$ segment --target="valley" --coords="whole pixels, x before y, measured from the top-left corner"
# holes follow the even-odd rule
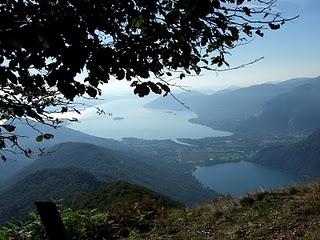
[[[282,134],[277,135],[273,134],[247,135],[236,134],[231,136],[221,137],[210,137],[197,139],[185,138],[178,138],[178,140],[181,144],[171,140],[147,140],[132,138],[126,138],[121,142],[125,144],[130,148],[130,151],[134,151],[147,153],[155,159],[159,158],[169,161],[177,161],[182,164],[186,164],[193,167],[211,165],[228,162],[247,161],[253,158],[258,151],[276,144],[282,145],[295,143],[306,138],[309,135],[297,134],[288,135]]]
[[[118,0],[114,1],[68,0],[1,0],[0,5],[0,240],[320,240],[320,53],[319,0]]]
[[[290,121],[287,130],[281,131],[260,126],[258,130],[249,131],[247,127],[267,115],[263,111],[265,104],[270,107],[273,99],[288,98],[293,90],[294,95],[302,85],[302,95],[310,94],[304,84],[318,84],[320,78],[292,80],[275,85],[260,85],[247,88],[218,92],[212,95],[215,100],[227,98],[236,99],[224,106],[224,111],[235,111],[231,106],[238,102],[245,104],[251,102],[255,104],[255,110],[252,109],[253,105],[244,106],[231,114],[222,114],[218,119],[208,113],[205,121],[199,111],[200,106],[211,106],[206,102],[210,96],[198,93],[181,96],[194,105],[191,109],[198,115],[198,120],[190,118],[194,113],[188,113],[184,108],[172,107],[170,102],[166,102],[165,109],[147,110],[160,100],[150,101],[145,107],[141,106],[131,120],[129,112],[116,114],[125,117],[119,121],[110,118],[111,126],[105,125],[102,129],[103,134],[95,134],[95,128],[90,128],[90,122],[98,127],[103,118],[86,115],[81,120],[86,128],[86,133],[77,130],[72,125],[62,126],[55,130],[47,126],[34,125],[36,131],[22,121],[15,122],[19,134],[29,137],[22,140],[21,144],[32,148],[35,152],[42,147],[46,151],[29,159],[17,154],[11,154],[8,163],[1,163],[0,174],[2,171],[0,189],[0,203],[6,201],[5,206],[0,204],[0,209],[6,209],[7,213],[1,217],[5,221],[10,215],[19,217],[31,210],[32,201],[44,197],[56,199],[63,197],[66,205],[71,204],[65,192],[88,192],[87,187],[73,188],[72,182],[58,193],[47,187],[36,195],[29,189],[32,185],[16,193],[18,198],[29,203],[29,205],[19,203],[20,207],[16,215],[12,214],[17,203],[8,201],[10,194],[32,178],[42,179],[45,184],[59,176],[49,170],[60,169],[68,175],[82,175],[65,169],[74,168],[84,171],[83,179],[87,178],[85,174],[95,179],[96,186],[117,181],[124,181],[146,187],[178,202],[191,206],[195,206],[221,196],[221,194],[237,196],[263,188],[272,189],[273,187],[286,186],[307,179],[312,179],[319,176],[320,168],[319,160],[320,135],[307,128],[291,128],[294,121]],[[137,132],[144,134],[141,128],[156,121],[161,127],[148,133],[148,137],[142,138],[135,137]],[[132,125],[131,131],[128,123],[137,121],[147,111],[162,120],[143,118],[138,126]],[[103,137],[116,125],[116,129],[128,129],[125,135],[120,131],[115,139]],[[53,133],[55,138],[42,142],[34,141],[39,132],[46,133]],[[311,112],[295,112],[297,119],[302,115],[310,118]],[[301,104],[309,104],[310,99],[301,97]],[[252,94],[262,89],[265,91],[264,95]],[[215,113],[217,110],[213,104],[211,109],[205,111]],[[213,130],[212,126],[221,127],[225,131]],[[217,123],[231,124],[227,129]],[[197,120],[208,127],[192,123]],[[116,107],[123,100],[115,100]],[[235,114],[241,117],[235,122]],[[179,122],[182,117],[183,123],[180,128]],[[175,122],[170,126],[173,117]],[[186,128],[191,130],[185,134]],[[313,109],[312,114],[319,110]],[[211,124],[205,123],[209,119]],[[46,172],[41,175],[41,170]],[[304,149],[308,149],[306,155]],[[256,185],[250,185],[252,181]],[[192,135],[199,130],[198,134]],[[214,121],[210,120],[209,115]]]

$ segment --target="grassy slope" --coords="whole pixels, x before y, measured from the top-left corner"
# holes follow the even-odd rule
[[[107,212],[66,210],[61,213],[68,233],[75,239],[81,240],[92,239],[125,239],[136,240],[140,239],[155,240],[166,239],[179,240],[205,240],[209,239],[226,240],[230,239],[275,240],[285,239],[292,240],[298,239],[307,240],[313,240],[320,239],[320,182],[315,182],[272,192],[262,192],[245,196],[239,199],[222,198],[196,208],[177,209],[173,208],[160,208],[149,201],[145,201],[127,206],[126,208],[120,207]],[[12,239],[19,240],[44,240],[44,230],[39,223],[39,219],[35,216],[34,220],[0,229],[0,240],[7,240]]]
[[[86,193],[76,199],[71,207],[78,209],[98,209],[105,210],[115,208],[119,208],[123,207],[127,205],[133,205],[137,202],[152,201],[156,204],[157,207],[174,208],[183,208],[184,205],[160,194],[144,187],[122,181],[113,182],[105,184],[93,192]]]
[[[176,210],[170,214],[168,218],[157,222],[157,227],[147,234],[138,236],[132,236],[132,239],[182,239],[202,239],[297,239],[320,239],[320,182],[290,188],[285,190],[253,194],[239,199],[220,199],[206,205],[196,208],[184,210]]]

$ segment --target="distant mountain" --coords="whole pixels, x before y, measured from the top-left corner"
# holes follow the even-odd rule
[[[76,199],[72,205],[73,208],[80,209],[89,209],[91,210],[96,208],[101,210],[119,207],[120,208],[124,208],[124,206],[133,205],[139,202],[146,202],[151,201],[159,207],[172,208],[179,208],[183,207],[183,204],[172,200],[158,193],[141,186],[133,184],[123,181],[114,182],[105,184],[93,192],[86,193]]]
[[[24,167],[27,165],[27,161],[20,161],[16,159],[9,158],[6,162],[0,161],[0,191],[4,186],[5,182],[8,178],[12,176],[19,171]]]
[[[68,142],[68,143],[59,144],[50,149],[48,154],[35,160],[35,161],[16,174],[16,176],[10,179],[9,184],[22,180],[22,178],[38,170],[49,168],[53,168],[76,167],[81,168],[91,173],[101,181],[115,181],[122,180],[144,186],[186,204],[192,204],[202,202],[218,195],[204,188],[192,177],[191,173],[178,163],[159,160],[151,162],[141,156],[126,152],[108,149],[98,146],[92,144]]]
[[[185,101],[193,112],[197,114],[199,118],[190,120],[193,122],[203,124],[215,129],[230,131],[236,133],[245,133],[256,125],[255,130],[269,130],[268,124],[272,125],[277,119],[272,117],[272,114],[278,114],[281,118],[280,107],[286,104],[290,105],[290,111],[286,117],[290,119],[280,119],[277,130],[282,129],[284,120],[288,125],[293,124],[291,118],[294,118],[294,124],[299,130],[305,128],[311,122],[305,120],[312,117],[309,110],[303,111],[303,107],[313,101],[313,107],[318,101],[317,95],[319,96],[317,88],[320,86],[320,77],[315,78],[298,78],[276,83],[262,84],[231,90],[219,91],[211,95],[198,95],[197,97],[185,95]],[[177,110],[177,105],[168,104],[162,97],[146,105],[149,107],[156,108],[170,109]],[[314,129],[314,122],[319,119],[317,117],[313,123],[312,129]],[[310,90],[306,90],[306,86],[309,86]],[[313,96],[306,96],[312,92]],[[257,122],[252,126],[254,119]],[[320,111],[318,108],[316,114]],[[310,88],[316,88],[313,90]]]
[[[98,181],[93,175],[83,170],[72,167],[66,168],[44,169],[33,173],[20,180],[6,191],[0,194],[0,225],[9,220],[25,216],[30,210],[34,208],[34,201],[40,201],[64,199],[64,203],[69,204],[82,193],[95,190],[102,185],[102,182]]]
[[[125,150],[126,148],[121,142],[111,139],[101,138],[93,136],[62,126],[55,129],[46,125],[40,124],[29,120],[29,124],[31,124],[34,128],[30,127],[25,120],[15,120],[13,124],[16,126],[15,135],[24,136],[19,138],[19,145],[24,148],[31,148],[34,152],[34,156],[31,158],[26,158],[17,148],[16,151],[19,154],[14,154],[10,152],[4,152],[8,160],[5,162],[0,162],[0,188],[4,181],[19,171],[24,167],[29,164],[33,162],[39,152],[39,148],[49,148],[55,145],[60,143],[73,141],[76,142],[93,143],[100,146],[105,147],[112,149],[121,149]],[[36,138],[39,134],[38,130],[43,133],[50,133],[54,135],[53,139],[44,141],[39,143],[35,141]],[[33,129],[36,128],[37,130]]]
[[[212,95],[203,100],[201,104],[197,103],[193,109],[198,116],[198,118],[193,121],[202,124],[207,125],[213,128],[241,133],[246,132],[251,129],[251,122],[246,122],[248,120],[261,115],[265,108],[266,104],[279,96],[283,94],[289,93],[293,90],[308,84],[315,86],[320,86],[320,78],[315,78],[313,79],[295,79],[286,81],[276,84],[265,84],[257,85],[226,92],[218,93]],[[275,119],[271,120],[275,122]]]
[[[276,96],[265,104],[260,115],[249,120],[243,123],[243,127],[250,126],[251,130],[256,129],[256,131],[260,130],[276,132],[300,132],[304,131],[309,133],[314,131],[320,127],[320,108],[319,104],[320,100],[320,81],[315,81],[314,83],[310,83],[299,86],[285,93]]]
[[[297,175],[302,177],[313,178],[320,177],[320,129],[307,138],[295,144],[289,145],[278,145],[266,148],[257,153],[253,160],[254,162],[275,168],[290,172]]]
[[[65,142],[76,141],[81,140],[81,142],[90,143],[94,142],[99,145],[110,148],[115,149],[121,149],[121,144],[119,141],[112,139],[96,137],[67,127],[66,125],[62,125],[56,128],[51,127],[47,125],[39,123],[30,120],[29,119],[27,123],[25,119],[17,119],[12,123],[16,127],[15,132],[18,136],[24,136],[19,139],[19,144],[23,147],[30,147],[36,150],[42,147],[50,147],[57,144]],[[54,138],[46,141],[38,142],[35,141],[36,137],[41,133],[52,133],[54,136]]]
[[[0,226],[7,221],[25,217],[34,207],[34,201],[61,201],[65,207],[70,207],[78,209],[109,209],[115,207],[123,208],[126,206],[132,205],[138,202],[143,202],[152,201],[152,204],[159,207],[172,208],[182,208],[182,204],[144,187],[122,181],[107,183],[100,182],[90,173],[75,167],[45,169],[37,171],[27,176],[9,188],[7,191],[0,194]]]
[[[166,97],[160,97],[146,104],[145,107],[149,108],[160,109],[165,109],[179,111],[187,110],[189,109],[187,108],[192,106],[197,102],[207,95],[201,93],[196,91],[187,91],[175,95],[173,96],[169,95]]]

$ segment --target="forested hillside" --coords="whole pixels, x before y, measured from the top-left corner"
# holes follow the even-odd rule
[[[130,207],[126,206],[112,209],[108,211],[99,209],[94,211],[84,210],[73,210],[67,209],[60,212],[67,230],[67,234],[74,239],[144,239],[148,240],[171,239],[209,240],[222,239],[228,240],[245,239],[255,239],[272,240],[276,239],[305,240],[317,240],[320,236],[320,184],[316,182],[307,184],[269,192],[264,191],[244,196],[239,199],[227,198],[221,198],[204,205],[193,208],[163,208],[151,201],[138,202]],[[0,237],[5,240],[12,239],[37,240],[45,240],[44,228],[39,224],[39,217],[33,214],[28,221],[10,225],[0,231]]]
[[[293,173],[302,177],[313,178],[320,177],[320,131],[318,130],[307,138],[295,144],[285,145],[277,145],[263,149],[264,150],[259,151],[253,159],[254,162],[261,164]]]
[[[91,173],[101,181],[115,181],[122,180],[141,185],[187,204],[193,204],[205,201],[218,195],[214,192],[206,189],[192,177],[191,173],[177,162],[168,162],[160,160],[150,162],[148,159],[142,159],[143,154],[141,156],[130,153],[103,148],[92,144],[69,142],[67,143],[59,144],[48,150],[48,153],[37,159],[18,173],[15,177],[11,178],[8,184],[16,182],[26,176],[38,170],[49,168],[77,167],[85,170]]]
[[[141,186],[122,181],[117,181],[119,182],[114,182],[105,184],[93,192],[85,193],[80,196],[73,202],[71,206],[76,209],[89,209],[87,210],[98,208],[96,209],[105,210],[119,208],[124,208],[135,204],[141,202],[147,202],[151,201],[154,205],[158,207],[175,208],[182,208],[184,204],[182,204],[151,190]]]
[[[57,201],[61,199],[64,204],[68,205],[72,203],[81,193],[94,191],[103,184],[102,182],[97,180],[92,174],[78,168],[70,167],[66,168],[45,169],[36,171],[19,181],[4,192],[0,194],[0,225],[9,220],[13,220],[19,217],[23,217],[34,208],[34,201],[44,201],[53,200]]]
[[[313,83],[309,83],[295,88],[285,93],[279,95],[264,104],[261,114],[259,116],[255,117],[248,121],[244,122],[241,126],[249,130],[253,130],[257,131],[261,129],[265,131],[280,132],[307,132],[309,133],[314,131],[320,127],[320,109],[319,105],[320,99],[320,81],[316,81]]]
[[[13,221],[19,219],[24,219],[30,211],[35,209],[34,201],[53,201],[66,207],[71,207],[75,209],[87,209],[91,210],[97,208],[101,210],[108,210],[118,208],[122,209],[133,206],[137,203],[148,202],[157,207],[176,208],[182,208],[184,205],[149,189],[122,181],[116,182],[106,183],[99,181],[91,174],[78,168],[72,167],[63,168],[43,169],[29,175],[11,187],[0,195],[0,225],[4,224],[8,221]]]
[[[181,100],[189,104],[190,110],[198,115],[198,119],[192,119],[192,122],[203,124],[215,129],[224,130],[236,133],[246,134],[250,133],[252,134],[270,131],[274,131],[286,133],[292,131],[313,131],[318,125],[320,113],[320,108],[316,105],[319,101],[319,97],[320,78],[309,78],[293,79],[277,83],[255,85],[238,89],[218,92],[211,95],[190,96],[186,93]],[[146,105],[151,108],[172,109],[176,110],[177,100],[171,99],[170,105],[167,101],[160,98]]]
[[[55,128],[45,125],[40,124],[30,120],[26,121],[26,120],[17,119],[12,123],[16,127],[15,131],[17,135],[22,136],[19,140],[19,144],[22,148],[26,149],[30,148],[34,152],[30,159],[24,156],[19,149],[15,148],[14,153],[8,151],[4,153],[7,159],[6,163],[0,161],[0,180],[4,181],[8,178],[15,174],[25,166],[33,162],[34,159],[41,153],[38,149],[47,149],[57,144],[70,141],[75,141],[87,143],[92,143],[113,149],[125,149],[120,142],[112,139],[101,138],[93,136],[62,126]],[[38,142],[37,143],[36,138],[40,133],[49,133],[54,135],[54,138],[46,141]],[[32,127],[28,126],[31,125]],[[0,186],[1,188],[1,181]]]

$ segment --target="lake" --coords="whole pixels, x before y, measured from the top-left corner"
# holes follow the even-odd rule
[[[203,167],[198,167],[193,173],[194,177],[205,186],[222,194],[229,194],[235,197],[242,195],[249,192],[254,192],[262,189],[266,189],[284,187],[298,182],[298,179],[294,176],[287,173],[283,172],[260,165],[254,164],[255,163],[240,161],[242,162],[226,163]]]
[[[104,110],[107,114],[98,115],[95,108],[89,108],[83,111],[80,117],[80,122],[69,125],[70,128],[95,136],[120,140],[123,138],[133,137],[143,139],[159,140],[183,138],[191,138],[195,139],[207,137],[218,137],[231,135],[231,133],[210,129],[211,128],[189,122],[190,119],[198,117],[197,115],[190,111],[177,111],[145,108],[144,105],[151,100],[149,99],[132,98],[128,99],[125,99],[113,101],[97,106]]]

